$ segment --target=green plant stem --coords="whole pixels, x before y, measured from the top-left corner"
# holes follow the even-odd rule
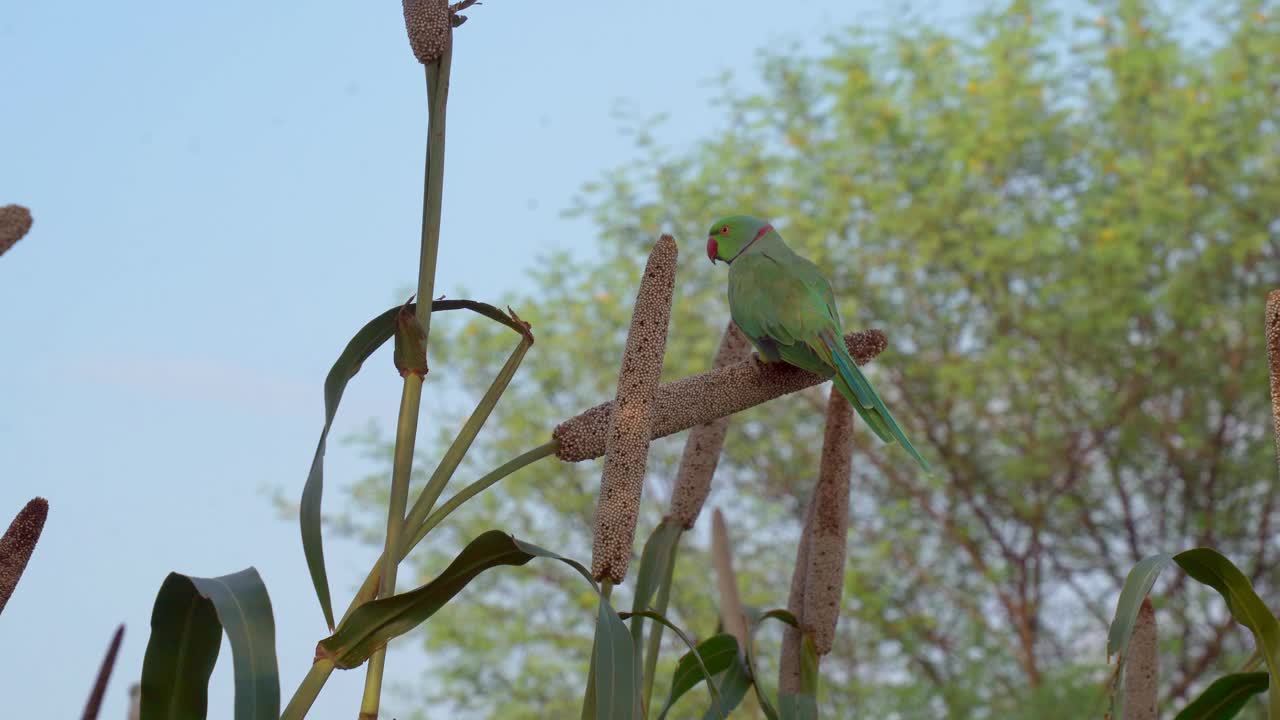
[[[453,496],[427,518],[413,534],[412,538],[406,547],[402,548],[402,555],[407,555],[427,534],[450,514],[468,500],[519,469],[535,461],[553,454],[557,448],[556,441],[550,441],[515,458],[464,488]]]
[[[647,717],[650,706],[661,640],[665,627],[662,623],[654,622],[651,626],[648,638],[644,663],[642,707]],[[679,545],[679,537],[671,548],[671,555],[666,573],[659,588],[653,609],[659,614],[665,616],[668,608],[675,563]]]
[[[1248,659],[1245,661],[1237,672],[1240,673],[1246,673],[1255,671],[1263,662],[1263,655],[1260,647],[1257,647]]]
[[[409,512],[405,523],[408,533],[415,533],[411,546],[419,542],[430,528],[417,533],[427,519],[440,495],[452,477],[513,377],[529,348],[533,343],[532,335],[526,334],[514,350],[448,449]]]
[[[313,704],[323,686],[335,668],[334,663],[327,659],[318,659],[313,664],[295,692],[282,714],[280,720],[302,720]]]
[[[409,537],[408,542],[402,542],[399,552],[399,559],[403,559],[431,529],[467,500],[520,469],[538,460],[553,454],[557,448],[556,441],[550,441],[520,455],[495,469],[463,489],[428,517],[421,528],[411,533],[407,522],[404,537]],[[383,555],[369,573],[342,617],[344,621],[356,607],[373,598],[378,584],[379,570],[385,561],[385,549]]]
[[[424,66],[429,107],[418,289],[415,316],[422,328],[424,353],[428,346],[440,230],[445,146],[445,120],[453,40],[449,37],[439,61]],[[405,523],[404,514],[421,398],[421,378],[417,379],[415,392],[410,392],[410,375],[406,380],[396,444],[392,491],[385,547],[381,558],[380,591],[384,597],[394,593],[396,570],[401,556],[397,552]],[[386,651],[384,646],[370,657],[360,717],[377,718]],[[400,433],[407,425],[415,431],[406,438]]]
[[[400,546],[415,446],[423,380],[421,375],[409,373],[404,378],[393,460],[392,478],[384,549],[378,591],[380,597],[389,597],[394,594],[399,557],[394,551]],[[385,662],[386,646],[375,651],[368,663],[364,693],[361,706],[361,716],[377,718]]]
[[[425,66],[425,71],[429,111],[427,147],[426,151],[420,264],[419,269],[416,317],[424,331],[424,347],[429,337],[431,318],[431,302],[434,298],[434,285],[440,229],[445,148],[446,111],[452,55],[451,37],[437,62]]]

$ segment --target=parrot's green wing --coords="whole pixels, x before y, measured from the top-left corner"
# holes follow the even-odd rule
[[[911,443],[847,351],[831,288],[815,264],[800,256],[785,251],[777,253],[754,253],[741,256],[731,265],[729,275],[729,299],[732,318],[767,360],[779,359],[825,377],[832,377],[838,389],[883,442],[899,442],[928,472],[929,466]]]
[[[812,290],[793,273],[785,270],[781,262],[766,254],[748,254],[740,257],[730,266],[728,294],[732,319],[757,348],[763,358],[769,361],[781,360],[828,378],[836,372],[834,365],[826,363],[810,349],[803,339],[809,337],[816,339],[818,333],[831,322],[824,314],[803,311],[817,304]]]

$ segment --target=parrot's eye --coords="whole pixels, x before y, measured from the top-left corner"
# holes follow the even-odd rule
[[[729,232],[729,226],[726,225],[721,227],[720,232],[722,234],[728,234]]]

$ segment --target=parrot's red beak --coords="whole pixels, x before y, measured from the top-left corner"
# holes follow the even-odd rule
[[[707,253],[708,257],[713,263],[717,260],[718,252],[718,245],[714,236],[708,237],[707,244]]]

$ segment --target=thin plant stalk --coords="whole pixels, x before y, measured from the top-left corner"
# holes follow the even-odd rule
[[[445,146],[445,120],[452,52],[452,39],[448,36],[439,62],[424,65],[429,108],[420,257],[417,296],[420,300],[415,309],[416,319],[422,330],[422,346],[424,355],[428,346],[440,230]],[[380,585],[383,595],[394,594],[396,569],[400,558],[397,551],[403,527],[408,481],[411,470],[415,435],[401,436],[398,430],[395,454],[399,468],[393,468],[393,488],[391,505],[395,506],[400,492],[398,515],[394,507],[390,508],[386,545],[384,551]],[[377,718],[386,649],[381,648],[370,658],[360,718]],[[409,422],[416,431],[421,398],[421,377],[417,382],[417,392],[409,393],[410,377],[406,377],[406,389],[403,397],[399,424],[402,428]],[[396,475],[403,475],[401,487],[396,484]]]
[[[400,546],[415,445],[423,381],[423,376],[410,371],[404,378],[395,446],[386,535],[379,584],[379,596],[388,597],[394,595],[399,557],[394,551]],[[386,646],[380,648],[370,657],[361,709],[361,717],[377,718],[386,652]]]
[[[310,709],[318,696],[325,683],[336,667],[332,659],[320,658],[314,662],[281,715],[280,720],[302,720]]]
[[[450,514],[468,500],[519,469],[538,460],[554,454],[557,445],[554,441],[550,441],[517,457],[461,490],[428,517],[416,531],[407,546],[402,548],[402,556],[405,555],[433,529]]]
[[[1236,672],[1241,673],[1253,672],[1263,663],[1263,656],[1260,647],[1256,647],[1252,654],[1246,660]]]
[[[431,513],[437,500],[459,466],[514,375],[526,353],[533,343],[532,334],[526,334],[512,353],[460,431],[454,439],[411,509],[406,520],[406,527],[409,533],[415,533]],[[422,537],[417,537],[412,544],[417,543]]]
[[[441,218],[442,194],[445,148],[445,121],[452,53],[452,38],[447,41],[438,62],[425,65],[425,71],[429,108],[428,133],[425,166],[423,213],[421,232],[421,249],[417,297],[422,300],[415,311],[424,332],[424,347],[429,336],[431,317],[430,301],[434,298],[434,285]]]
[[[427,533],[458,507],[468,500],[494,484],[526,466],[555,453],[557,448],[553,440],[522,454],[493,470],[472,483],[452,497],[428,517],[421,527],[410,536],[407,523],[405,537],[411,538],[400,545],[399,558],[403,559]],[[381,556],[379,561],[369,573],[355,597],[343,616],[343,621],[361,604],[374,596],[378,585],[379,569],[385,561]]]

